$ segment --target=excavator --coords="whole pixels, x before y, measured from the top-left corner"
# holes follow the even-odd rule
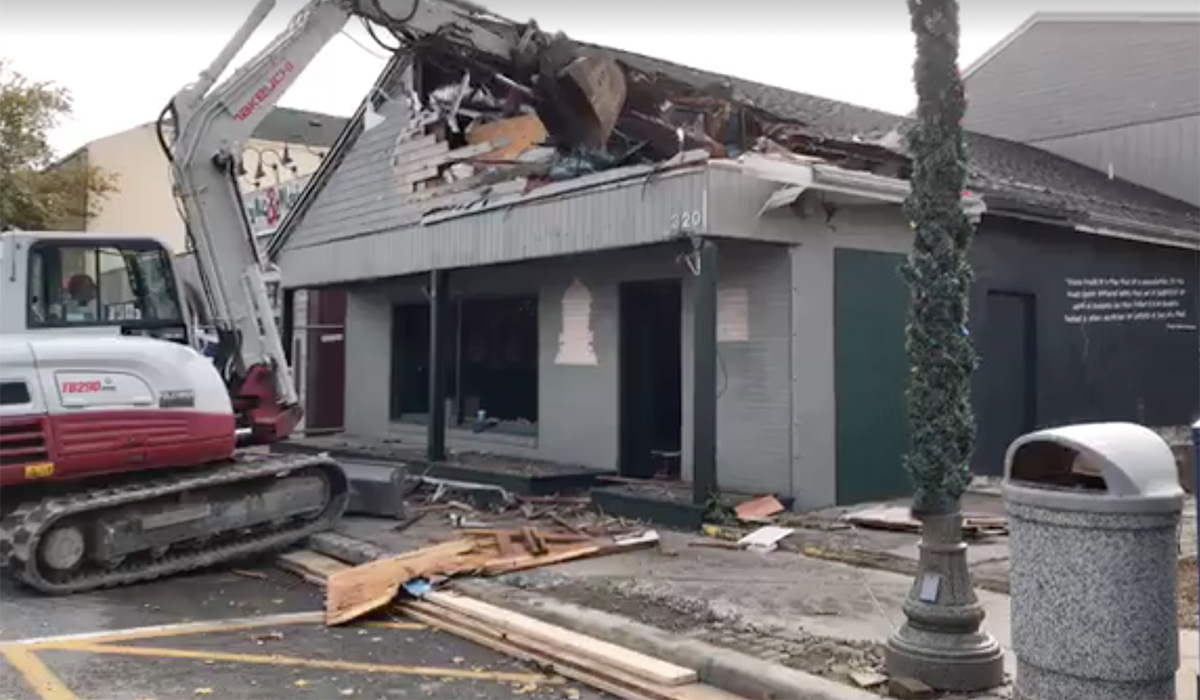
[[[262,0],[199,78],[173,96],[156,123],[176,201],[197,264],[204,310],[190,303],[170,253],[159,240],[138,236],[11,230],[0,233],[0,565],[9,577],[44,594],[61,595],[145,581],[283,548],[335,524],[347,507],[350,489],[345,471],[328,456],[271,453],[269,445],[288,438],[303,417],[268,287],[280,272],[265,256],[249,227],[238,186],[241,145],[327,43],[355,16],[373,30],[382,27],[401,42],[396,50],[428,41],[511,67],[506,77],[550,123],[576,120],[577,134],[611,117],[600,100],[591,100],[590,70],[581,70],[574,45],[560,34],[548,35],[532,23],[515,23],[464,0],[310,0],[270,44],[221,82],[220,78],[274,6],[274,0]],[[219,340],[215,359],[196,350],[196,318],[202,315],[214,325]]]

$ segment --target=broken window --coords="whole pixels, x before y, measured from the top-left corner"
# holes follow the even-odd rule
[[[538,399],[538,332],[536,296],[458,298],[451,304],[449,329],[442,345],[447,375],[447,418],[449,425],[478,432],[494,432],[524,435],[536,435]],[[430,324],[428,303],[397,305],[393,313],[391,419],[404,423],[427,425],[429,417],[429,378]]]

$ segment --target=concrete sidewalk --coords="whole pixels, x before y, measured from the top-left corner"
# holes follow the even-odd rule
[[[660,530],[662,548],[585,560],[508,575],[496,580],[514,589],[531,591],[576,604],[624,616],[681,636],[693,638],[847,684],[849,672],[876,669],[882,664],[882,646],[893,629],[903,622],[902,606],[912,582],[910,575],[846,564],[784,551],[765,554],[697,546],[712,542],[701,536]],[[430,517],[400,533],[390,531],[391,522],[349,519],[340,528],[346,533],[393,551],[409,550],[447,533],[448,525]],[[987,614],[985,626],[1007,650],[1011,644],[1010,601],[1004,594],[981,590],[977,592]],[[1193,630],[1181,634],[1180,698],[1196,699],[1197,636]],[[981,700],[1011,697],[1011,686],[972,696]],[[1015,671],[1015,658],[1008,652],[1005,665],[1010,677]]]

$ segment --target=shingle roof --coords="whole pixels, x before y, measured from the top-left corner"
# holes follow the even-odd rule
[[[1114,217],[1140,224],[1189,230],[1200,234],[1200,208],[1100,172],[1035,147],[970,132],[965,136],[969,160],[970,186],[986,195],[1034,208],[1044,208],[1073,219],[1096,215]],[[801,122],[818,135],[832,140],[891,141],[894,148],[903,151],[902,136],[914,126],[914,120],[903,116],[779,88],[744,79],[708,72],[621,50],[589,45],[590,49],[608,52],[632,69],[651,75],[660,75],[696,88],[727,87],[731,97],[780,118]]]

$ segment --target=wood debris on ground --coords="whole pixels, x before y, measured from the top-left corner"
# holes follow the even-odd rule
[[[587,557],[602,555],[657,545],[659,537],[653,530],[630,536],[602,537],[529,527],[511,529],[466,529],[455,532],[454,539],[412,551],[383,558],[351,568],[325,573],[326,601],[326,624],[342,624],[384,606],[394,598],[406,582],[422,578],[437,583],[456,576],[473,575],[492,576]]]
[[[909,508],[901,506],[875,506],[843,514],[842,519],[853,525],[864,528],[919,533],[921,528],[920,522],[911,515]],[[970,513],[964,513],[962,528],[964,537],[978,538],[1008,534],[1008,521],[1006,516]]]
[[[390,605],[390,611],[504,654],[539,669],[551,678],[560,677],[572,679],[625,700],[745,700],[741,697],[698,682],[696,671],[453,592],[428,591],[415,598],[402,600]],[[308,567],[306,579],[322,581],[327,592],[339,585],[336,578],[388,560],[383,559],[360,566],[352,566],[326,556],[310,552],[302,559]],[[518,529],[504,531],[510,542],[523,546],[527,534],[540,538],[547,550],[547,555],[527,555],[531,557],[547,557],[558,548],[579,547],[577,543],[559,541],[571,534],[538,530],[530,534]],[[456,552],[455,557],[471,557],[452,543],[443,543],[392,558],[402,558],[405,564],[387,563],[383,568],[413,570],[430,561],[430,551],[444,546],[439,558],[447,552]],[[589,543],[613,551],[657,542],[657,534],[649,532],[634,538],[613,538],[606,544]],[[495,535],[480,535],[474,539],[497,541]]]
[[[785,507],[774,495],[766,495],[740,503],[734,508],[738,520],[745,522],[755,522],[759,523],[770,522],[772,517],[785,511]]]

